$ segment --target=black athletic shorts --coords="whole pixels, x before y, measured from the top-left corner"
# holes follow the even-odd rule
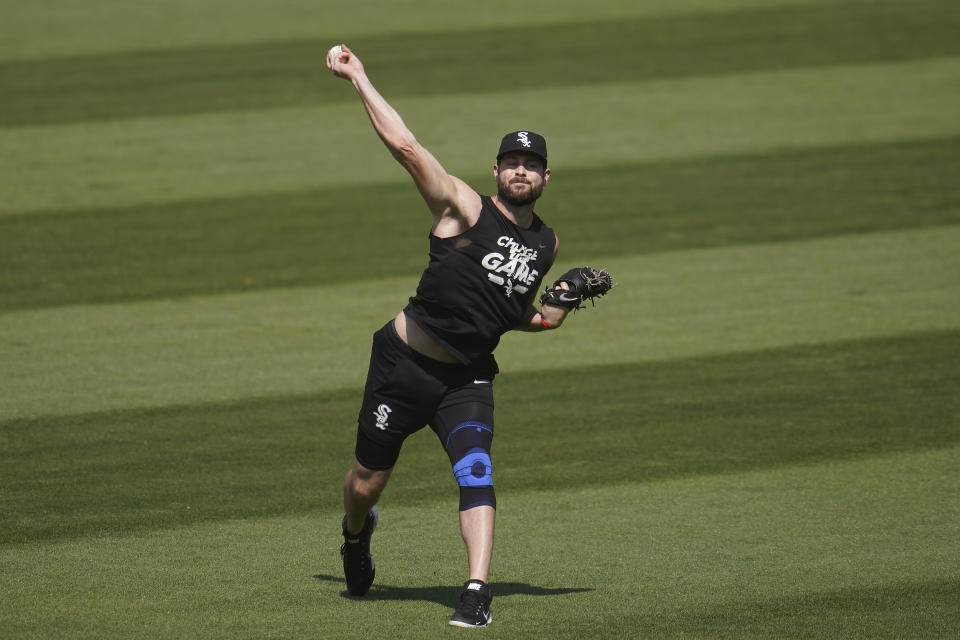
[[[445,363],[431,359],[415,351],[399,337],[392,320],[374,334],[369,370],[361,409],[359,413],[356,452],[357,460],[368,469],[383,470],[394,467],[405,438],[429,424],[446,448],[450,434],[460,425],[470,422],[484,424],[493,429],[493,380],[499,369],[492,355],[469,365]]]

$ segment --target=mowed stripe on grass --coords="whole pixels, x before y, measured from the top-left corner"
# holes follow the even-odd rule
[[[596,311],[586,310],[570,320],[561,336],[506,335],[498,356],[504,371],[538,371],[546,361],[557,367],[655,360],[957,328],[960,226],[845,236],[803,242],[696,250],[607,260],[601,255],[580,257],[587,262],[609,265],[621,283]],[[8,417],[27,417],[219,400],[356,387],[363,383],[371,333],[402,307],[417,281],[411,278],[190,299],[24,311],[0,315],[0,331],[7,337],[0,362],[8,393],[0,399],[0,413]]]
[[[162,3],[137,6],[118,5],[111,0],[90,0],[79,7],[73,0],[49,0],[43,3],[19,5],[0,25],[0,60],[34,60],[43,58],[217,45],[226,46],[256,42],[316,38],[334,42],[347,37],[382,35],[392,33],[466,31],[479,28],[510,27],[522,22],[534,26],[611,19],[631,20],[642,17],[723,12],[762,7],[832,5],[842,4],[844,0],[725,0],[720,5],[714,0],[649,0],[640,4],[630,0],[611,0],[588,6],[579,0],[530,0],[507,11],[492,11],[487,5],[462,4],[451,12],[449,0],[419,0],[414,6],[390,0],[366,0],[361,7],[323,0],[285,0],[282,10],[268,0],[234,0],[225,11],[223,0],[166,0]]]
[[[809,148],[956,137],[960,132],[956,114],[960,109],[960,57],[895,63],[830,67],[641,82],[627,82],[395,100],[395,104],[422,141],[454,175],[473,176],[484,166],[492,166],[496,141],[503,132],[518,129],[517,115],[501,109],[505,101],[563,106],[525,114],[522,125],[550,138],[551,165],[559,171],[668,159],[769,152],[787,147]],[[0,216],[96,209],[222,197],[259,196],[294,190],[403,181],[409,179],[383,148],[357,104],[321,106],[0,130],[0,143],[7,151],[0,159],[0,177],[6,197],[0,204]],[[348,84],[330,84],[331,90],[350,92]]]
[[[678,634],[727,638],[947,638],[957,627],[956,504],[958,448],[674,479],[661,482],[523,492],[502,491],[494,582],[496,623],[484,633],[499,638],[534,637],[546,631],[557,638],[675,638]],[[215,637],[287,637],[351,629],[362,636],[394,631],[410,638],[435,638],[457,600],[462,554],[453,507],[439,510],[435,503],[402,506],[385,497],[382,524],[375,539],[379,581],[363,601],[344,597],[339,564],[339,513],[322,509],[306,515],[238,520],[121,537],[105,536],[0,550],[4,570],[2,624],[14,636],[61,634],[65,626],[79,636],[118,637],[194,636]]]
[[[418,274],[424,266],[424,238],[430,217],[414,188],[404,182],[101,210],[0,217],[0,312],[22,308],[251,291],[281,287],[343,283]],[[633,163],[590,169],[569,169],[558,173],[538,208],[561,236],[563,262],[589,256],[618,257],[681,249],[801,239],[864,231],[925,227],[960,223],[960,191],[954,186],[960,171],[960,138],[862,145],[676,161]],[[493,185],[491,176],[476,176],[471,182],[481,188]]]
[[[501,374],[497,384],[497,484],[507,492],[537,489],[546,481],[557,490],[621,482],[644,482],[659,478],[725,472],[919,449],[950,447],[960,441],[957,359],[960,354],[960,333],[954,331],[699,358]],[[204,521],[338,508],[342,497],[337,490],[352,450],[360,388],[305,396],[247,398],[233,402],[85,414],[0,422],[4,494],[0,524],[0,544],[172,527]],[[456,488],[439,445],[427,431],[410,440],[393,482],[402,489],[393,500],[400,504],[438,501],[455,505]],[[603,425],[595,434],[588,425]]]
[[[585,262],[609,266],[620,284],[596,309],[578,312],[558,335],[507,334],[497,355],[505,372],[540,371],[546,361],[556,368],[657,360],[958,328],[960,290],[960,226],[843,236],[799,242],[685,251],[607,260],[602,254],[579,256]],[[9,417],[29,417],[221,400],[359,387],[365,373],[371,333],[401,308],[416,285],[416,276],[399,279],[189,299],[31,310],[0,315],[0,334],[7,336],[0,364],[8,393],[0,398],[0,414]]]
[[[551,24],[516,23],[466,31],[413,32],[351,38],[350,43],[381,80],[377,86],[386,96],[401,97],[502,91],[504,87],[544,87],[778,69],[927,58],[960,54],[960,41],[955,37],[960,21],[956,3],[945,0],[917,0],[911,3],[891,2],[803,6],[757,7],[737,11]],[[347,92],[330,90],[330,85],[317,80],[328,42],[312,39],[301,41],[260,42],[240,45],[80,56],[44,60],[0,62],[0,88],[5,96],[5,108],[0,114],[0,127],[279,107],[308,106],[353,100]],[[490,64],[509,55],[507,44],[523,41],[525,65]],[[437,49],[446,53],[441,58],[429,54]]]
[[[595,310],[583,310],[566,324],[562,335],[507,334],[497,355],[505,372],[539,371],[547,361],[554,367],[658,360],[957,328],[960,293],[960,226],[845,236],[803,242],[696,250],[607,260],[601,255],[580,257],[586,262],[610,266],[620,285]],[[0,315],[0,332],[10,338],[3,344],[0,366],[8,393],[0,398],[0,414],[7,417],[28,417],[220,400],[357,387],[363,383],[371,333],[403,306],[417,282],[411,278],[190,299],[35,310]]]

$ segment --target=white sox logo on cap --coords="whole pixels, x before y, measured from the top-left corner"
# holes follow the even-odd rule
[[[546,143],[543,137],[536,133],[526,130],[521,130],[506,134],[502,139],[500,147],[497,156],[498,163],[505,154],[514,151],[520,151],[532,154],[540,157],[543,161],[545,168],[547,163],[547,152]]]

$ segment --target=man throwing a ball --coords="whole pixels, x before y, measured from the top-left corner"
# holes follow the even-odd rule
[[[559,328],[569,312],[589,299],[607,293],[613,284],[608,272],[582,267],[567,272],[540,297],[541,309],[532,306],[559,247],[557,236],[534,212],[534,205],[550,177],[545,139],[533,131],[517,131],[503,136],[493,169],[498,193],[484,197],[457,177],[448,174],[428,150],[421,146],[399,115],[374,88],[359,58],[344,44],[330,49],[326,63],[334,75],[352,82],[376,132],[394,157],[409,173],[432,216],[429,261],[414,295],[399,313],[374,334],[370,365],[358,421],[355,457],[345,479],[342,555],[347,589],[352,596],[364,596],[374,581],[375,566],[369,542],[379,519],[376,504],[389,479],[405,438],[429,424],[448,455],[459,490],[459,522],[467,553],[468,572],[459,607],[450,620],[450,625],[479,628],[490,623],[492,592],[488,582],[493,546],[496,507],[491,455],[494,426],[493,379],[499,371],[493,354],[502,334],[513,329],[536,332]]]

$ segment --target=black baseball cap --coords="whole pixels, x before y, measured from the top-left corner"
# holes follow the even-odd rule
[[[503,155],[510,152],[518,151],[532,154],[542,159],[545,168],[547,164],[547,151],[545,139],[541,135],[527,131],[517,131],[505,135],[502,140],[497,157],[497,162],[499,163]]]

